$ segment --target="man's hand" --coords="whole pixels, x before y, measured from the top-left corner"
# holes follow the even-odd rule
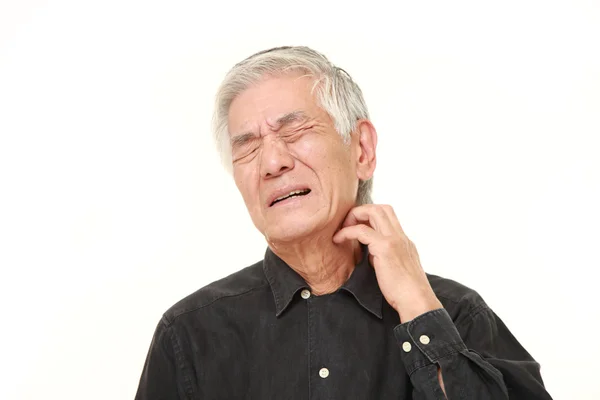
[[[367,246],[370,254],[369,259],[375,270],[379,286],[386,300],[399,314],[402,324],[426,312],[443,307],[433,291],[420,262],[418,253],[415,246],[405,234],[391,206],[368,204],[352,208],[346,218],[341,229],[333,237],[333,241],[338,244],[348,240],[356,239]]]

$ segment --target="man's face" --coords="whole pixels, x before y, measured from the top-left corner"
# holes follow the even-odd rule
[[[314,81],[310,78],[297,75],[286,75],[279,77],[269,77],[249,88],[236,97],[230,106],[228,124],[232,142],[233,176],[254,224],[269,242],[297,240],[320,232],[333,234],[350,208],[354,207],[358,182],[356,159],[359,149],[357,135],[353,134],[351,144],[345,144],[333,125],[333,121],[325,111],[320,108],[311,90]]]

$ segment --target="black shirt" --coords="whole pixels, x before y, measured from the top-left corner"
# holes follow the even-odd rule
[[[440,366],[448,399],[516,399],[531,400],[551,398],[544,388],[538,364],[519,343],[503,323],[476,292],[454,281],[427,274],[432,288],[444,307],[424,314],[401,325],[398,314],[385,300],[378,286],[375,273],[368,260],[368,248],[363,245],[362,259],[344,285],[334,293],[318,296],[312,295],[306,281],[268,248],[264,260],[209,285],[188,296],[169,309],[158,323],[146,360],[136,396],[136,400],[181,399],[375,399],[445,399],[437,378],[437,370]]]

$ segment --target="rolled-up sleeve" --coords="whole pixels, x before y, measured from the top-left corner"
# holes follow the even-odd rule
[[[446,399],[439,383],[437,371],[441,369],[447,399],[472,399],[483,400],[490,399],[533,400],[552,399],[544,387],[540,372],[540,366],[519,343],[504,324],[489,307],[485,306],[472,313],[457,326],[444,308],[425,313],[412,320],[397,326],[394,330],[395,337],[402,350],[403,363],[414,387],[413,399],[418,400]]]

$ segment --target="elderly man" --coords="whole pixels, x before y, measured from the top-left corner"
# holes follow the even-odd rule
[[[550,399],[541,379],[539,366],[476,292],[456,282],[424,273],[416,250],[390,206],[371,204],[372,177],[376,166],[377,135],[360,90],[345,71],[333,65],[323,55],[305,47],[281,47],[257,53],[231,68],[218,92],[214,120],[216,140],[253,221],[268,243],[265,259],[193,293],[170,308],[158,323],[141,377],[136,399],[432,399]]]

